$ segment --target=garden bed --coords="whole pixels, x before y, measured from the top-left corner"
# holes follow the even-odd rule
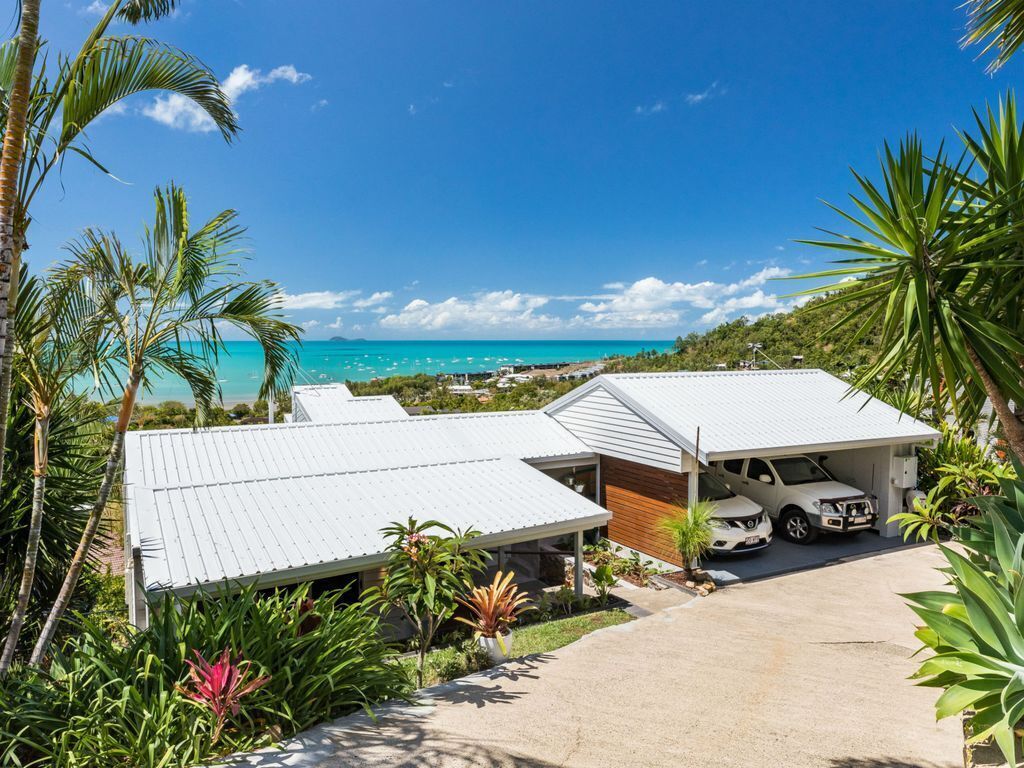
[[[604,607],[578,613],[562,618],[535,622],[517,626],[514,631],[513,650],[516,658],[549,652],[565,646],[597,630],[629,622],[634,618],[619,607]],[[472,674],[492,666],[471,636],[432,651],[427,656],[424,680],[425,687],[445,682]],[[415,658],[411,656],[402,660],[402,664],[409,670],[411,680],[415,677]]]
[[[596,567],[604,565],[610,566],[615,577],[636,587],[645,588],[651,586],[651,578],[659,573],[652,560],[642,558],[639,552],[631,551],[628,557],[620,554],[625,551],[622,547],[614,544],[606,539],[602,539],[595,545],[586,547],[584,553],[584,562]]]

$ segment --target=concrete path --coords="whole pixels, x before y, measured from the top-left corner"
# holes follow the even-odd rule
[[[941,578],[932,570],[942,559],[932,547],[899,551],[726,589],[622,626],[600,631],[549,655],[519,662],[431,690],[423,707],[384,707],[376,723],[361,714],[310,730],[281,750],[248,756],[245,765],[266,768],[293,766],[354,767],[413,766],[453,768],[489,766],[650,766],[832,768],[953,768],[960,763],[961,741],[955,721],[934,722],[932,690],[913,687],[906,679],[916,666],[909,656],[919,646],[913,635],[913,616],[895,593],[941,586]]]

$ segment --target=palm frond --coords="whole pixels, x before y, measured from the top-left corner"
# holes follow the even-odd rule
[[[1008,62],[1024,42],[1024,0],[968,0],[964,4],[967,8],[967,31],[961,42],[965,46],[983,44],[981,55],[995,53],[987,68],[990,73],[994,73]]]

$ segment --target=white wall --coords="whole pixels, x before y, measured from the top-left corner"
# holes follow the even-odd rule
[[[676,472],[688,470],[691,463],[689,456],[684,457],[679,448],[630,409],[600,386],[550,415],[598,453]]]
[[[828,460],[824,463],[840,480],[866,492],[873,493],[877,498],[879,517],[876,527],[882,536],[893,537],[900,535],[898,524],[888,520],[891,516],[903,511],[904,489],[895,486],[892,471],[892,457],[913,455],[915,448],[911,445],[888,445],[879,447],[827,452]],[[818,459],[818,454],[812,454],[812,458]]]

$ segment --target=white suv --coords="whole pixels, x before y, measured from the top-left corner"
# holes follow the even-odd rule
[[[872,497],[855,488],[837,481],[828,471],[806,456],[795,455],[767,458],[731,459],[713,463],[715,471],[725,482],[763,506],[777,523],[784,538],[799,544],[810,544],[821,530],[839,532],[854,532],[871,528],[878,519]]]
[[[698,482],[698,496],[700,500],[709,502],[716,507],[711,523],[713,537],[712,548],[715,554],[724,554],[748,552],[766,548],[772,542],[772,523],[760,505],[743,496],[738,495],[714,475],[701,471]]]

